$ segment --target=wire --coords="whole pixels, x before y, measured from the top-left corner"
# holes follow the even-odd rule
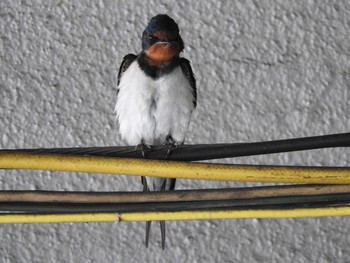
[[[297,151],[325,148],[336,147],[350,147],[350,133],[337,134],[300,138],[282,140],[247,143],[223,144],[214,144],[210,145],[206,144],[198,145],[180,145],[176,148],[172,150],[170,156],[167,155],[168,147],[158,146],[152,146],[152,150],[146,152],[147,159],[187,161],[194,161],[234,157],[249,156],[255,155]],[[143,158],[141,151],[132,146],[127,146],[115,147],[96,147],[74,148],[29,149],[7,150],[0,150],[0,152],[25,153],[48,154],[62,154],[84,156],[97,156],[112,157],[135,158]]]
[[[173,162],[169,160],[192,161],[305,150],[333,147],[350,147],[350,133],[330,135],[264,142],[232,144],[200,145],[180,145],[167,156],[168,147],[153,146],[151,151],[146,152],[147,159],[170,159],[165,161],[141,160],[114,157],[142,158],[141,152],[133,147],[97,147],[75,148],[0,150],[0,168],[9,169],[24,169],[121,174],[213,180],[289,183],[350,184],[350,167],[308,167],[231,165],[217,164]],[[179,198],[174,191],[172,196],[157,193],[147,196],[128,193],[134,197],[126,203],[101,202],[104,193],[96,196],[96,193],[75,193],[75,197],[86,198],[82,203],[68,199],[67,203],[57,200],[53,203],[46,203],[39,200],[33,202],[29,200],[5,202],[0,202],[0,209],[8,212],[0,215],[0,223],[37,223],[60,222],[101,222],[208,219],[241,218],[272,218],[338,216],[350,215],[350,206],[343,206],[349,202],[350,194],[342,185],[336,189],[332,186],[314,186],[313,193],[305,193],[308,186],[300,186],[301,193],[297,193],[294,187],[288,186],[284,189],[276,187],[259,189],[252,189],[234,194],[226,188],[213,199],[204,199],[216,194],[214,189],[193,192],[181,201],[164,201],[170,198]],[[24,198],[30,194],[32,198],[42,196],[44,191],[33,194],[28,191],[19,197]],[[126,198],[128,194],[113,196],[112,200]],[[8,211],[21,211],[26,213],[9,215]],[[161,197],[158,201],[149,202],[145,198],[155,199]],[[0,200],[6,194],[10,193],[0,192]],[[118,211],[118,213],[102,213],[107,211]],[[55,198],[53,192],[48,198]],[[137,199],[144,201],[131,203]],[[261,197],[265,194],[270,194],[269,197]],[[198,200],[189,200],[197,196]],[[272,195],[274,188],[278,191]],[[27,213],[36,211],[35,215]],[[56,192],[56,196],[64,197]],[[229,199],[229,195],[237,197]],[[280,196],[284,193],[290,196]],[[44,210],[45,214],[38,214]],[[319,195],[315,193],[320,189]],[[93,199],[94,203],[88,203]]]
[[[350,193],[350,185],[285,185],[281,186],[270,186],[248,187],[235,188],[213,189],[199,189],[185,190],[137,192],[75,192],[53,191],[40,191],[36,190],[26,191],[0,191],[0,202],[24,202],[33,203],[37,202],[46,203],[82,203],[98,204],[119,203],[172,202],[200,201],[215,200],[249,199],[288,196],[300,196]]]
[[[138,212],[161,211],[174,211],[189,210],[193,211],[197,210],[228,209],[236,208],[236,209],[259,208],[278,208],[303,207],[339,205],[345,205],[350,203],[350,193],[343,194],[330,194],[324,195],[302,196],[276,197],[248,199],[237,199],[215,200],[197,201],[175,202],[161,202],[133,203],[102,203],[98,204],[92,203],[52,203],[38,202],[34,203],[28,202],[0,202],[0,211],[7,212],[31,212],[60,213],[73,213],[82,212],[86,213],[103,212],[112,212],[116,211],[121,212]]]
[[[138,212],[120,213],[116,212],[110,213],[89,213],[55,214],[0,214],[0,224],[29,223],[54,223],[77,222],[123,222],[167,220],[190,220],[227,219],[250,218],[291,218],[314,217],[339,216],[350,216],[350,206],[339,206],[337,207],[300,208],[284,209],[257,209],[235,210],[216,210],[194,211],[164,212]]]
[[[0,153],[0,168],[5,169],[18,169],[49,170],[79,172],[88,172],[110,174],[138,175],[160,177],[205,180],[218,180],[235,181],[258,182],[293,183],[332,184],[350,184],[350,167],[304,167],[282,166],[264,166],[197,163],[165,161],[117,158],[82,156],[84,157],[77,156],[33,154]]]

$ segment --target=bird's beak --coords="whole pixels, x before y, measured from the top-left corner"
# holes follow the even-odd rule
[[[155,44],[158,44],[165,45],[169,46],[173,43],[167,40],[164,41],[160,41]]]

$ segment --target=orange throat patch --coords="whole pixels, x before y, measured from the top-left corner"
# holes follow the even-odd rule
[[[178,45],[172,45],[162,44],[158,43],[160,44],[155,44],[150,47],[146,52],[147,57],[154,63],[159,64],[165,63],[169,61],[179,53],[178,50]]]

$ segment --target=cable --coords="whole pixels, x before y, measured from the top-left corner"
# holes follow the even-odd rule
[[[6,202],[0,203],[0,207],[6,211],[43,212],[55,212],[55,214],[0,214],[0,223],[80,222],[135,221],[168,220],[212,219],[229,218],[275,218],[298,217],[331,216],[341,216],[350,215],[350,206],[343,206],[349,202],[349,192],[338,191],[343,194],[310,195],[292,195],[293,189],[285,188],[292,194],[288,197],[280,196],[258,199],[249,199],[239,198],[235,199],[215,200],[178,202],[164,203],[164,201],[149,203],[132,203],[133,207],[128,203],[89,203],[59,202],[53,203],[33,202]],[[11,169],[55,170],[62,171],[141,175],[197,179],[261,182],[342,184],[350,182],[350,167],[305,167],[232,165],[143,160],[139,160],[123,158],[110,158],[118,156],[133,158],[142,158],[141,152],[132,147],[88,147],[88,148],[0,150],[0,168]],[[196,145],[182,145],[172,151],[168,159],[175,160],[192,161],[284,152],[316,149],[330,147],[350,147],[350,133],[331,135],[265,142],[236,144]],[[146,152],[147,159],[166,159],[167,147],[153,146],[151,151]],[[120,213],[94,213],[98,211],[115,211]],[[252,189],[251,196],[260,195]],[[222,191],[227,198],[230,193]],[[145,196],[134,196],[134,198],[145,198]],[[260,189],[269,192],[273,189]],[[143,211],[141,212],[124,212],[126,211]],[[204,194],[214,194],[209,191]],[[169,195],[161,197],[167,199]],[[85,213],[76,213],[78,210]],[[75,213],[66,214],[67,211]],[[305,208],[296,207],[301,205]],[[171,208],[173,212],[167,211]]]
[[[350,185],[285,185],[281,186],[270,186],[248,187],[235,188],[215,189],[203,189],[181,190],[151,192],[75,192],[53,191],[40,191],[36,190],[26,191],[0,191],[0,202],[24,202],[33,203],[37,202],[46,203],[88,203],[92,204],[125,203],[166,202],[178,202],[195,201],[245,199],[276,197],[299,196],[350,193]]]
[[[337,134],[300,138],[262,142],[245,143],[225,144],[180,145],[176,148],[172,150],[171,154],[167,156],[168,147],[159,146],[152,146],[152,150],[146,152],[147,159],[186,161],[194,161],[234,157],[249,156],[255,155],[297,151],[325,148],[336,147],[350,147],[350,133]],[[0,152],[23,153],[48,154],[62,154],[84,156],[98,156],[111,157],[134,158],[143,158],[142,154],[140,150],[136,150],[135,146],[122,146],[120,147],[96,147],[74,148],[31,149],[5,150],[0,150]]]
[[[0,224],[29,223],[54,223],[77,222],[122,222],[145,221],[154,221],[159,220],[163,221],[174,220],[198,220],[221,219],[255,218],[291,218],[314,217],[339,216],[350,216],[350,206],[339,206],[337,207],[301,208],[283,209],[257,209],[235,210],[216,210],[194,211],[164,212],[153,212],[105,213],[85,213],[63,214],[0,214]]]
[[[282,166],[264,166],[197,163],[166,161],[131,159],[124,158],[82,157],[77,156],[32,154],[0,153],[0,168],[5,169],[22,169],[45,170],[67,171],[74,172],[88,172],[110,174],[141,175],[147,176],[204,180],[219,180],[234,181],[257,182],[292,183],[329,184],[350,184],[350,167],[304,167]]]
[[[324,195],[302,196],[276,197],[248,199],[237,199],[215,200],[197,201],[175,202],[161,202],[133,203],[102,203],[98,204],[92,203],[52,203],[38,202],[34,203],[30,202],[0,202],[0,211],[7,212],[34,212],[57,213],[73,213],[82,212],[86,213],[105,212],[112,212],[116,211],[121,212],[130,212],[171,211],[192,210],[190,211],[201,210],[226,209],[242,209],[253,208],[257,209],[276,208],[305,207],[321,206],[340,205],[345,205],[350,203],[350,193],[346,193],[344,194],[330,194]]]

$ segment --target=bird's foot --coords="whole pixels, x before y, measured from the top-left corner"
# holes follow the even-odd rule
[[[138,144],[135,148],[135,150],[140,150],[143,157],[144,158],[146,159],[146,153],[147,151],[151,151],[152,150],[151,146],[145,143],[143,139],[142,139],[140,143],[141,144]]]
[[[171,135],[168,135],[166,138],[166,142],[162,145],[162,149],[166,147],[167,149],[168,147],[166,154],[166,158],[167,160],[169,156],[173,150],[177,148],[179,144],[173,139]]]

